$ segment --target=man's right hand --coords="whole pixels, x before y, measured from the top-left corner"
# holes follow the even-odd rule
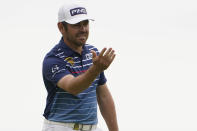
[[[92,58],[93,62],[93,66],[95,66],[95,69],[99,72],[101,72],[107,69],[110,65],[114,59],[115,57],[115,52],[112,48],[106,49],[108,48],[103,48],[99,55],[97,56],[96,52],[92,50],[92,52],[91,50],[93,56]]]

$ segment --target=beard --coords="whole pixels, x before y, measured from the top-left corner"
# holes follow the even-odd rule
[[[68,33],[67,34],[67,41],[68,41],[78,47],[83,46],[86,42],[88,38],[89,33],[87,32],[80,32],[78,33],[74,36],[73,36]]]

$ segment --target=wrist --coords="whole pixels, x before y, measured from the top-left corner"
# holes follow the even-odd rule
[[[99,74],[104,71],[102,70],[104,69],[97,67],[99,66],[97,66],[93,64],[90,69],[92,72],[93,73]]]
[[[88,69],[87,74],[88,74],[93,77],[96,78],[101,72],[101,71],[97,69],[98,68],[93,65]]]

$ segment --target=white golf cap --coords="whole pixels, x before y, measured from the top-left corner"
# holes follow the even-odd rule
[[[88,16],[86,8],[84,4],[77,2],[73,3],[73,2],[69,3],[66,4],[61,7],[60,8],[58,14],[58,22],[64,22],[64,21],[70,24],[75,24],[80,22],[84,20],[90,20],[94,21],[93,19]]]

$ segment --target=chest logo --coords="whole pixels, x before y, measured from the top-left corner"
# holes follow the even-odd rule
[[[87,54],[85,55],[87,60],[93,59],[92,58],[92,53]]]
[[[72,57],[68,57],[63,60],[66,61],[73,66],[74,65],[74,61]]]

